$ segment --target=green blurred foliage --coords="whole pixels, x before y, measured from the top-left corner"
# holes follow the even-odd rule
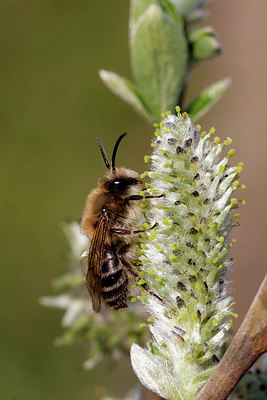
[[[205,11],[200,8],[206,0],[193,0],[190,6],[190,13],[180,14],[177,8],[184,7],[183,2],[166,0],[130,0],[129,36],[129,47],[131,58],[131,64],[134,82],[115,73],[101,68],[99,75],[109,89],[132,107],[147,120],[150,125],[161,120],[161,114],[167,110],[173,112],[178,104],[183,111],[187,111],[193,121],[208,112],[217,102],[228,87],[222,80],[213,85],[220,85],[220,91],[207,89],[209,98],[204,100],[202,91],[194,100],[197,105],[197,113],[192,112],[192,107],[185,106],[184,102],[192,68],[201,61],[212,58],[219,54],[221,50],[221,45],[213,29],[209,26],[193,29],[190,25],[201,21],[205,16]]]
[[[127,129],[129,136],[119,155],[119,162],[142,172],[143,151],[139,151],[140,141],[147,152],[150,132],[130,108],[107,91],[97,74],[101,67],[110,66],[128,76],[129,72],[127,57],[121,57],[127,52],[128,14],[128,1],[117,0],[108,11],[105,0],[72,1],[46,0],[2,0],[0,6],[1,20],[1,59],[0,66],[1,88],[0,114],[1,128],[1,196],[0,200],[1,216],[1,267],[0,294],[1,298],[0,363],[0,399],[8,399],[14,396],[16,400],[33,399],[94,399],[96,387],[103,385],[116,394],[121,396],[135,379],[129,365],[124,365],[113,371],[106,365],[89,374],[80,368],[84,357],[84,348],[55,349],[52,341],[62,332],[59,323],[61,313],[39,307],[37,298],[49,292],[47,285],[52,278],[65,272],[67,245],[59,227],[60,223],[70,217],[79,218],[87,194],[105,170],[95,139],[100,135],[108,153],[119,134]],[[120,386],[115,382],[120,375]]]

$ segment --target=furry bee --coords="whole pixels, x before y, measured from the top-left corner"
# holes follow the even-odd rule
[[[81,223],[81,229],[91,240],[89,250],[83,255],[81,262],[87,288],[91,297],[93,310],[98,313],[101,308],[101,301],[111,308],[116,310],[127,307],[128,283],[129,276],[140,280],[139,274],[131,263],[135,255],[134,236],[148,230],[136,230],[132,228],[140,218],[140,200],[158,197],[162,197],[166,195],[152,196],[143,196],[139,194],[142,187],[142,183],[137,172],[122,167],[116,168],[115,161],[118,147],[126,132],[117,139],[112,154],[112,163],[110,164],[101,140],[96,138],[108,172],[87,197]],[[153,293],[148,285],[144,284],[143,287]],[[153,229],[157,224],[156,222],[153,227],[148,229]]]

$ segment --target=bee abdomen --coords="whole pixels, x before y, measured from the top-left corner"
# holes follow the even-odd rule
[[[108,275],[103,278],[102,279],[102,285],[101,283],[102,288],[102,292],[108,292],[117,289],[124,284],[125,280],[125,278],[122,273],[122,270],[120,270],[115,273],[111,275]]]
[[[103,299],[109,307],[113,308],[113,309],[117,310],[121,308],[127,308],[128,306],[127,300],[128,288],[128,280],[126,280],[123,285],[122,285],[114,290],[109,291],[105,292],[102,291],[102,295]]]
[[[101,294],[103,299],[108,306],[114,309],[127,308],[128,283],[128,279],[124,269],[120,261],[114,248],[110,247],[106,249],[104,258],[101,270],[102,279],[101,280]]]

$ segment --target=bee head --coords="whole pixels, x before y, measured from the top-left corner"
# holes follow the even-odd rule
[[[123,133],[117,140],[114,146],[112,157],[112,162],[110,166],[110,164],[101,140],[98,137],[97,139],[103,159],[108,170],[105,180],[105,185],[108,191],[114,194],[126,194],[133,191],[140,189],[141,181],[140,181],[138,173],[132,170],[123,168],[116,168],[115,165],[116,156],[118,147],[121,141],[128,133]]]

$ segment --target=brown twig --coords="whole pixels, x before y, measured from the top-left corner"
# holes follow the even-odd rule
[[[213,374],[196,397],[195,400],[223,400],[227,398],[241,378],[261,354],[267,351],[267,273],[247,314],[227,351]]]

